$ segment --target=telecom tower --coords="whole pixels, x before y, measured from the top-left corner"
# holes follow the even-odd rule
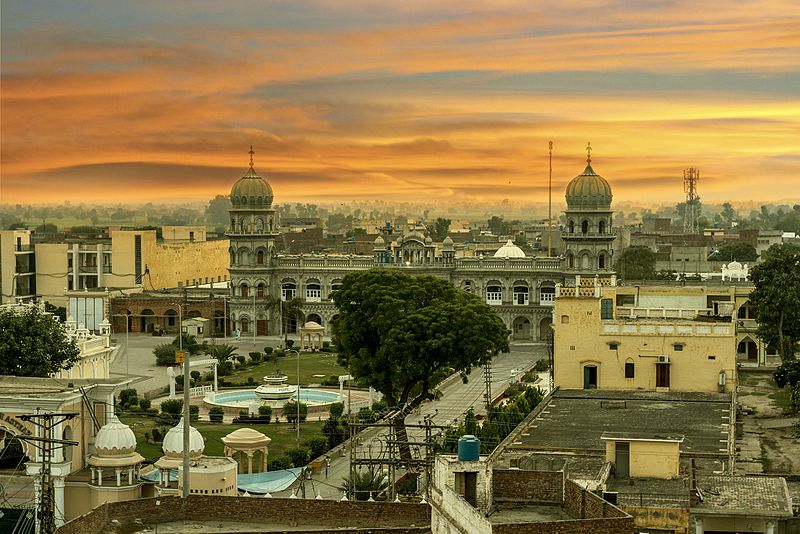
[[[699,197],[697,193],[697,185],[700,173],[698,168],[689,168],[684,170],[684,190],[686,194],[684,221],[684,233],[699,233],[698,225],[698,211]]]

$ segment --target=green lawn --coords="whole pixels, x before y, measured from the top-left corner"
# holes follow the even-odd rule
[[[328,377],[337,377],[346,373],[346,369],[338,365],[336,354],[332,353],[301,353],[300,358],[300,380],[302,385],[319,384]],[[247,384],[248,377],[252,377],[255,384],[261,384],[265,375],[275,374],[276,365],[272,363],[264,363],[259,365],[243,369],[225,377],[226,382],[238,383],[243,385]],[[297,384],[297,356],[291,353],[285,357],[278,359],[277,366],[280,373],[286,375],[290,384]]]
[[[262,425],[228,424],[205,422],[201,421],[192,424],[203,436],[205,440],[205,454],[209,456],[223,456],[223,448],[222,437],[240,428],[252,427],[266,435],[272,440],[269,449],[269,457],[273,458],[281,454],[287,449],[296,446],[296,429],[291,425],[285,422]],[[161,444],[146,440],[144,434],[148,431],[152,436],[152,430],[159,421],[150,417],[138,415],[121,415],[120,420],[130,426],[137,438],[137,451],[149,461],[155,461],[163,455]],[[310,421],[301,425],[301,442],[313,436],[321,435],[323,422]],[[169,429],[168,425],[159,425],[159,429]]]

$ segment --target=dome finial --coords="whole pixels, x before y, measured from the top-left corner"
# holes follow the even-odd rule
[[[255,153],[253,149],[253,147],[251,144],[249,153],[250,157],[249,165],[251,169],[253,169],[254,163],[253,157]]]
[[[586,146],[587,154],[587,164],[591,164],[591,150],[592,150],[590,142],[587,142],[587,148]]]

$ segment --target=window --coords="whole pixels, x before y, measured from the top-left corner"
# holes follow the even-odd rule
[[[528,287],[524,286],[515,286],[513,289],[514,292],[513,297],[513,303],[517,305],[528,305],[529,303],[528,292]]]
[[[265,285],[261,282],[257,287],[257,297],[260,298],[264,298],[265,292]]]
[[[626,362],[625,365],[625,378],[627,379],[631,379],[635,377],[635,367],[633,362]]]
[[[494,305],[498,305],[502,303],[502,287],[498,285],[488,285],[486,288],[486,300],[487,304]]]
[[[321,288],[320,284],[315,282],[311,282],[306,284],[306,301],[311,302],[321,302]]]
[[[569,316],[567,315],[561,315],[561,324],[569,324]]]
[[[601,299],[601,319],[606,320],[613,319],[613,299]]]
[[[715,360],[716,358],[716,356],[714,355],[709,355],[708,358],[708,360]]]
[[[619,344],[615,342],[613,342],[608,344],[610,350],[618,350],[619,346]]]
[[[284,282],[281,287],[281,296],[284,301],[290,300],[295,297],[296,289],[296,284],[293,282]]]
[[[584,220],[581,224],[581,233],[583,234],[587,234],[589,229],[589,224],[588,220]]]
[[[684,347],[684,345],[680,343],[676,343],[675,345],[674,343],[674,350],[675,352],[679,352],[683,351]]]
[[[259,265],[263,265],[264,263],[264,255],[263,251],[259,250],[257,253],[256,258],[258,266]]]
[[[539,300],[541,305],[552,306],[554,302],[555,298],[555,287],[541,287],[539,291]]]
[[[246,284],[242,284],[241,287],[241,297],[244,298],[248,298],[249,296],[249,286]]]

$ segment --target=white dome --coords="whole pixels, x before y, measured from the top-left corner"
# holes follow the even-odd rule
[[[162,449],[166,456],[175,457],[183,456],[183,434],[184,420],[182,417],[180,421],[175,427],[170,429],[164,437]],[[196,458],[202,455],[204,450],[204,439],[197,429],[189,425],[189,437],[190,439],[189,452],[190,457]]]
[[[385,245],[385,241],[382,236],[378,235],[375,240],[374,243],[376,245]]]
[[[495,252],[494,257],[505,258],[522,258],[526,257],[524,251],[513,243],[510,239],[502,247]]]
[[[97,434],[95,440],[96,455],[104,457],[113,456],[128,456],[136,450],[137,442],[134,433],[129,426],[121,422],[116,415],[112,415],[109,422],[100,429]]]
[[[425,244],[429,245],[432,244],[433,241],[431,237],[429,236],[428,235],[425,239]]]
[[[741,270],[742,268],[742,264],[734,260],[728,264],[727,265],[727,269],[730,270]]]
[[[312,321],[307,321],[302,327],[303,330],[311,330],[315,331],[319,330],[323,330],[323,328],[319,323]]]

